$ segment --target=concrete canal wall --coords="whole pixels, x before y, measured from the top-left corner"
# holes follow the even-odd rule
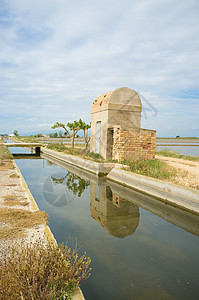
[[[148,195],[152,196],[165,202],[170,204],[195,213],[199,215],[199,192],[192,189],[187,188],[183,187],[170,183],[161,181],[156,179],[133,173],[123,170],[116,169],[112,169],[107,176],[108,179],[114,181],[123,185],[134,189]]]
[[[66,163],[72,164],[73,166],[77,166],[77,167],[100,176],[101,175],[105,175],[109,173],[114,167],[122,168],[122,165],[113,163],[99,163],[85,159],[71,155],[60,153],[59,152],[47,149],[42,149],[42,153],[49,156],[49,157],[53,157],[58,159],[63,162]]]
[[[122,185],[154,197],[164,202],[199,215],[199,192],[195,190],[179,186],[171,183],[165,182],[152,178],[137,174],[124,170],[123,171],[124,166],[119,164],[109,163],[98,163],[77,157],[70,155],[68,155],[51,150],[47,149],[42,149],[43,153],[49,157],[58,159],[60,162],[67,163],[95,174],[98,175],[107,175],[107,179],[118,183]]]

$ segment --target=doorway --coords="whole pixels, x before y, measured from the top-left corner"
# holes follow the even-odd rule
[[[113,128],[108,128],[107,135],[107,158],[112,159],[113,145]]]
[[[101,127],[101,121],[100,121],[96,123],[96,147],[95,151],[96,153],[100,153],[100,141]]]

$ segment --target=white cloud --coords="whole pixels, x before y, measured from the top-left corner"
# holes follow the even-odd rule
[[[199,4],[198,0],[178,0],[174,1],[168,0],[130,0],[88,1],[45,0],[41,1],[7,0],[2,7],[2,20],[0,27],[1,48],[0,53],[0,115],[23,117],[27,119],[36,118],[46,123],[77,118],[82,117],[89,121],[92,100],[100,94],[121,86],[127,86],[141,92],[159,112],[161,118],[165,119],[164,111],[172,113],[174,109],[182,113],[185,111],[185,100],[189,105],[189,114],[195,113],[199,102],[193,103],[193,91],[198,98],[199,58],[199,22],[198,18]],[[156,128],[160,127],[159,118],[151,124]],[[7,124],[5,119],[0,129],[5,131]],[[191,123],[187,123],[191,130]]]

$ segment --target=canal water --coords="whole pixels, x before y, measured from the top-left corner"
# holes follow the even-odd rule
[[[198,217],[162,203],[152,197],[147,196],[129,189],[66,164],[62,167],[53,163],[57,161],[42,158],[34,159],[20,159],[14,158],[30,189],[40,209],[46,211],[49,215],[49,225],[58,243],[65,242],[70,235],[70,246],[82,245],[80,254],[86,252],[92,260],[91,265],[92,269],[90,278],[80,285],[87,300],[160,299],[199,299],[199,222]],[[12,153],[21,152],[20,148],[11,149]]]
[[[175,146],[171,145],[167,146],[156,146],[156,151],[162,151],[166,149],[167,150],[171,151],[175,151],[181,154],[186,155],[195,156],[199,156],[199,145],[193,146],[188,146],[185,144],[186,145],[179,146]]]

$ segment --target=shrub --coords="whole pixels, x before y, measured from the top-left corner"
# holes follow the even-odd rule
[[[53,243],[43,244],[40,240],[32,245],[23,244],[23,242],[12,245],[9,250],[4,253],[3,257],[0,261],[0,299],[5,300],[16,299],[22,299],[26,300],[33,299],[43,300],[54,299],[70,299],[70,293],[74,291],[80,284],[80,282],[88,278],[90,269],[89,270],[90,259],[85,254],[79,258],[77,252],[79,250],[71,250],[68,246],[68,244],[58,246]]]

